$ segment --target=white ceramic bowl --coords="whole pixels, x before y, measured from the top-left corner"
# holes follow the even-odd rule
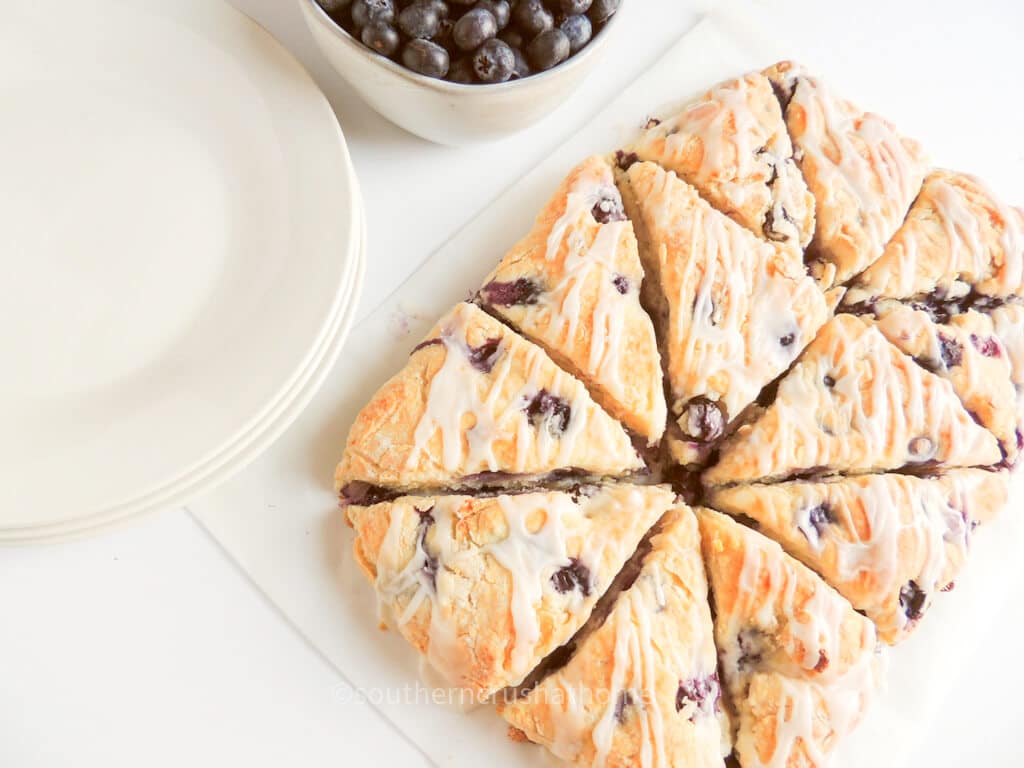
[[[410,132],[437,143],[456,146],[496,139],[519,131],[533,124],[560,105],[598,63],[617,24],[622,8],[603,26],[583,50],[551,70],[522,79],[499,84],[459,84],[419,75],[371,51],[334,22],[315,0],[297,0],[315,40],[332,65],[378,113]]]

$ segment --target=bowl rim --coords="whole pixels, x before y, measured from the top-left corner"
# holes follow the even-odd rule
[[[386,70],[414,84],[421,85],[442,93],[471,93],[492,94],[526,88],[543,80],[553,79],[580,66],[604,45],[619,17],[627,0],[622,0],[619,7],[586,46],[577,53],[551,69],[523,78],[497,83],[457,83],[442,79],[419,74],[366,47],[339,24],[314,0],[299,0],[300,5],[304,6],[308,13],[312,13],[318,22],[329,29],[331,34],[352,50]]]

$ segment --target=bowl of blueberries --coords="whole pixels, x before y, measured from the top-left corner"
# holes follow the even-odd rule
[[[462,145],[500,138],[528,127],[560,105],[597,63],[614,27],[622,0],[298,0],[313,37],[332,65],[375,111],[410,132],[434,142],[449,145]]]

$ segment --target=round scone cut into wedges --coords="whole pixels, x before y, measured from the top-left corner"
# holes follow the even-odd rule
[[[572,765],[613,767],[656,766],[663,768],[722,768],[724,755],[730,753],[729,725],[721,705],[712,623],[696,519],[688,507],[680,506],[667,513],[630,570],[624,583],[617,581],[573,643],[575,652],[565,665],[546,676],[523,697],[499,703],[499,711],[513,727]]]
[[[789,367],[829,316],[825,297],[806,272],[798,256],[760,239],[702,200],[695,189],[673,173],[650,162],[637,162],[625,174],[624,199],[636,227],[648,280],[647,303],[657,312],[656,323],[663,351],[673,424],[667,432],[677,464],[699,464],[718,439],[729,432],[732,423],[757,397],[763,388]]]
[[[583,384],[559,368],[538,346],[532,345],[473,304],[461,303],[444,316],[413,353],[404,369],[384,385],[356,418],[334,480],[345,501],[372,500],[380,488],[398,491],[425,489],[469,488],[515,480],[519,483],[554,473],[574,473],[589,476],[622,476],[645,469],[625,430],[590,398]]]
[[[1007,465],[1015,464],[1020,453],[1016,398],[1009,355],[996,333],[992,320],[988,316],[973,310],[952,316],[946,324],[936,323],[928,310],[889,299],[883,299],[872,303],[872,313],[860,317],[874,324],[890,342],[925,368],[950,381],[956,393],[968,411],[978,422],[998,438]]]
[[[942,300],[957,299],[973,293],[986,297],[1005,298],[1024,295],[1024,211],[1004,204],[978,179],[972,176],[939,169],[928,176],[904,223],[887,245],[881,258],[852,281],[844,303],[851,305],[883,297],[902,299],[929,296]]]
[[[742,426],[722,447],[719,462],[704,473],[704,481],[711,486],[821,474],[856,473],[912,468],[992,466],[1003,460],[997,439],[972,419],[947,381],[927,371],[885,339],[879,331],[855,316],[843,314],[830,320],[779,384],[775,400],[754,423]]]
[[[640,304],[640,288],[644,276],[631,223],[627,220],[610,165],[604,157],[591,157],[572,170],[538,217],[531,232],[511,249],[485,283],[477,297],[480,304],[541,346],[565,369],[581,379],[601,406],[649,444],[656,444],[665,428],[666,412],[660,361],[653,325]]]
[[[819,482],[792,482],[773,485],[747,485],[713,490],[707,502],[716,509],[755,520],[759,531],[781,543],[786,551],[820,574],[831,585],[874,622],[882,639],[894,645],[915,630],[937,593],[949,589],[965,562],[972,532],[977,525],[991,521],[1007,501],[1008,472],[961,468],[928,479],[899,474],[862,475]]]
[[[811,571],[783,552],[778,544],[722,514],[703,509],[699,514],[702,545],[713,599],[715,635],[720,661],[720,669],[737,719],[736,752],[741,768],[825,768],[840,742],[856,728],[874,697],[883,676],[883,660],[878,651],[873,623],[853,610],[849,603]]]
[[[519,684],[548,654],[571,639],[637,547],[644,535],[674,503],[674,495],[664,487],[626,485],[581,487],[574,493],[547,491],[479,498],[464,496],[406,497],[370,506],[348,506],[347,515],[356,532],[354,551],[357,562],[376,589],[384,614],[447,682],[481,701],[504,687]]]
[[[763,72],[772,82],[784,111],[796,159],[816,203],[816,229],[807,253],[813,274],[826,286],[844,283],[876,261],[901,224],[920,189],[929,165],[925,153],[917,142],[899,135],[888,121],[836,96],[827,86],[799,65],[785,60]]]
[[[655,162],[694,186],[712,205],[757,235],[797,251],[807,246],[814,230],[814,201],[793,158],[793,150],[780,107],[769,80],[761,73],[751,73],[716,86],[672,116],[658,121],[618,155],[623,166],[638,160]]]

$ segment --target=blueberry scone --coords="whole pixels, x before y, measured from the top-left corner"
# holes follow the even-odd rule
[[[709,485],[781,479],[824,473],[856,473],[907,468],[990,466],[1001,461],[1002,455],[996,438],[972,419],[958,399],[949,382],[924,369],[886,340],[878,329],[851,315],[843,314],[831,319],[779,384],[775,400],[754,423],[742,426],[722,447],[720,461],[703,476]]]
[[[972,531],[979,524],[991,521],[1007,499],[1008,472],[961,468],[929,479],[900,474],[861,475],[824,481],[738,486],[714,490],[707,502],[718,510],[752,519],[762,533],[781,543],[786,551],[816,571],[857,609],[874,621],[881,639],[894,644],[914,631],[938,592],[948,590],[964,563]]]
[[[641,307],[639,297],[643,276],[632,226],[626,218],[610,166],[605,158],[591,157],[573,170],[541,213],[529,235],[515,245],[483,285],[477,301],[546,350],[556,362],[584,381],[600,406],[651,445],[657,443],[665,427],[666,410],[658,349],[651,320]]]
[[[713,206],[759,236],[801,252],[810,241],[814,228],[814,201],[793,159],[793,150],[780,107],[769,80],[760,73],[751,74],[719,84],[676,114],[653,125],[619,155],[622,165],[638,160],[655,162],[695,187]]]
[[[888,121],[839,97],[820,81],[794,62],[781,62],[764,71],[776,89],[794,148],[794,156],[816,203],[816,229],[807,253],[813,274],[825,285],[843,284],[881,257],[886,244],[900,226],[921,186],[929,164],[919,143],[900,135]]]
[[[840,741],[855,729],[873,698],[882,678],[882,659],[876,651],[876,631],[869,620],[854,611],[848,602],[806,567],[784,553],[777,543],[717,512],[703,511],[699,515],[702,544],[715,611],[715,634],[721,670],[737,719],[736,752],[741,768],[819,768],[826,766]]]
[[[701,199],[694,187],[653,163],[637,162],[624,174],[624,198],[636,228],[647,276],[646,301],[654,312],[663,352],[673,422],[668,431],[673,457],[678,464],[699,464],[710,447],[725,434],[766,385],[787,369],[829,316],[825,297],[808,275],[798,255],[761,240]]]
[[[970,414],[998,438],[1006,463],[1015,463],[1019,454],[1016,399],[1009,356],[995,331],[992,320],[988,316],[973,310],[952,316],[945,324],[937,323],[926,309],[889,299],[882,299],[871,303],[872,313],[861,316],[875,325],[890,342],[925,368],[948,380]]]
[[[554,473],[573,473],[594,476],[619,476],[644,469],[626,431],[591,399],[582,383],[560,369],[538,346],[532,345],[473,304],[460,303],[439,322],[412,354],[405,368],[384,385],[357,416],[335,476],[336,486],[344,498],[355,501],[371,499],[383,488],[391,491],[477,487],[516,478],[522,481]]]
[[[347,515],[356,532],[355,559],[376,589],[384,615],[452,686],[465,689],[480,700],[507,686],[519,684],[550,652],[568,641],[587,620],[594,606],[635,550],[645,533],[674,504],[674,495],[663,487],[623,485],[603,487],[583,486],[574,493],[549,491],[487,497],[407,497],[366,507],[348,506]]]
[[[710,611],[696,519],[689,507],[681,506],[669,512],[572,643],[576,649],[566,664],[541,679],[527,694],[500,705],[500,711],[513,728],[575,766],[687,768],[723,768],[723,756],[732,750],[728,742],[729,726],[722,708]]]
[[[886,247],[882,257],[853,281],[845,300],[846,304],[857,304],[881,297],[906,298],[927,296],[948,300],[973,294],[1003,299],[1024,294],[1024,211],[1004,204],[978,179],[966,174],[937,169],[929,175],[903,224]]]

